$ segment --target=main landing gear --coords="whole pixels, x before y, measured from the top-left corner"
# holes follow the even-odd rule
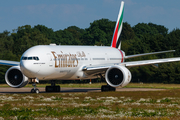
[[[107,84],[108,85],[102,85],[101,88],[101,92],[104,92],[107,91],[105,92],[110,91],[116,91],[116,88],[112,87]],[[102,81],[106,81],[104,77],[100,74],[101,80]]]
[[[110,91],[116,91],[116,88],[112,87],[108,85],[102,85],[101,90],[103,92],[104,92],[107,91],[105,92]]]
[[[46,92],[60,92],[60,86],[58,85],[57,87],[55,84],[55,80],[51,80],[51,86],[46,86],[46,90],[45,88]]]

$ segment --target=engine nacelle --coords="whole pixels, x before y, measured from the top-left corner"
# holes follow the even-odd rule
[[[120,86],[123,87],[127,85],[131,80],[131,73],[126,67],[122,66],[113,66],[111,67],[107,70],[105,75],[105,79],[109,86],[110,85],[112,87],[116,87]]]
[[[19,88],[23,87],[28,84],[28,78],[24,75],[23,74],[21,71],[19,66],[14,66],[10,68],[9,68],[6,73],[5,76],[5,80],[6,82],[10,87]]]

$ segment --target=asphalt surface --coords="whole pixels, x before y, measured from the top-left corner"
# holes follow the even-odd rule
[[[29,87],[19,88],[3,87],[0,87],[0,94],[6,94],[21,93],[32,93],[30,92],[32,88]],[[71,92],[101,92],[101,88],[61,88],[61,92],[65,92],[63,93],[68,92],[66,93]],[[116,91],[155,91],[166,90],[164,89],[159,89],[143,88],[116,88]],[[41,93],[45,93],[45,88],[38,88],[40,92]]]

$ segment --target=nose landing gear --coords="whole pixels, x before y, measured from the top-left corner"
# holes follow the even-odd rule
[[[35,88],[37,87],[36,84],[37,83],[39,83],[39,81],[36,77],[36,79],[31,79],[32,83],[33,82],[32,86],[35,87],[31,89],[31,93],[37,93],[38,94],[39,93],[39,89]]]
[[[31,85],[35,87],[31,89],[31,93],[37,93],[38,94],[39,93],[39,89],[35,88],[37,87],[36,84],[37,83],[34,83]]]

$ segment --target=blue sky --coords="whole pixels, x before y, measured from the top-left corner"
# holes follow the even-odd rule
[[[102,18],[106,18],[113,21],[116,21],[119,10],[121,0],[1,0],[0,5],[0,32],[3,32],[5,30],[12,32],[13,29],[17,29],[18,26],[29,25],[34,26],[38,24],[43,25],[54,30],[54,31],[58,30],[62,30],[70,26],[74,25],[81,28],[88,28],[94,20],[98,20]],[[138,23],[143,23],[141,22],[147,23],[151,22],[155,24],[162,25],[166,27],[171,31],[176,28],[180,28],[180,0],[124,0],[125,4],[124,13],[124,17],[123,21],[129,23],[132,27]]]

